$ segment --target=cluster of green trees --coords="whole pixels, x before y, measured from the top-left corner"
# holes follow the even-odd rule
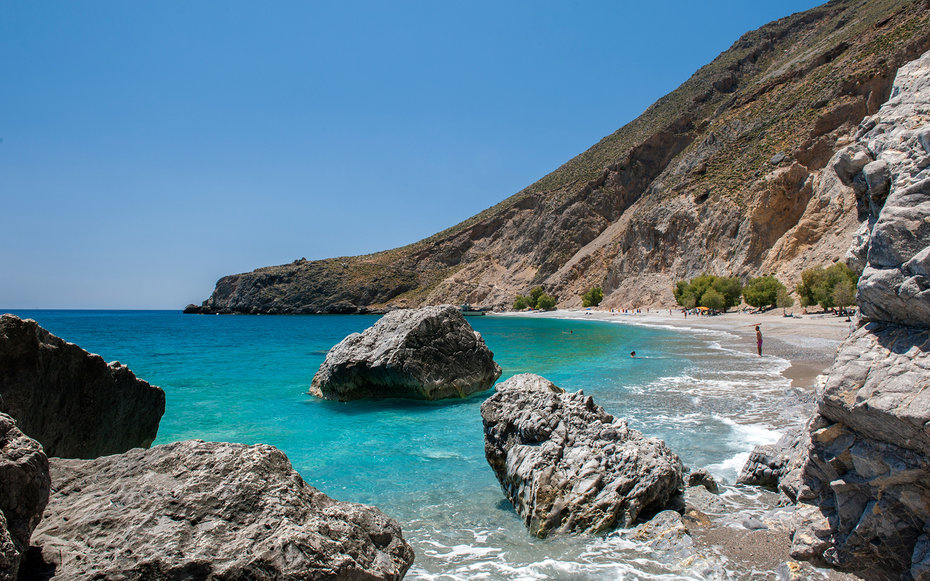
[[[773,306],[785,309],[794,304],[794,298],[790,296],[788,289],[777,279],[774,276],[769,275],[750,279],[744,287],[742,292],[744,301],[749,305],[758,308],[763,308]]]
[[[603,299],[603,289],[599,286],[595,286],[582,295],[582,303],[583,307],[594,307],[599,305]]]
[[[740,303],[742,290],[742,285],[737,277],[721,277],[705,274],[687,281],[678,281],[673,292],[677,303],[687,309],[702,306],[715,311],[724,311]]]
[[[554,309],[557,301],[556,298],[546,294],[540,285],[531,289],[528,296],[518,295],[514,302],[513,306],[514,310],[522,310],[528,307],[541,310],[550,310]]]
[[[819,267],[804,270],[801,277],[802,281],[795,289],[802,306],[820,305],[825,310],[835,308],[842,310],[854,304],[858,275],[843,263],[837,263],[827,268]]]
[[[750,279],[744,287],[736,277],[721,277],[705,274],[687,281],[683,280],[676,283],[674,295],[678,304],[688,309],[701,306],[717,311],[724,311],[740,303],[741,297],[748,305],[758,308],[772,307],[787,308],[793,305],[794,301],[785,285],[771,275]],[[803,271],[802,281],[795,289],[802,306],[820,305],[824,310],[835,308],[843,309],[855,303],[855,292],[858,275],[843,263],[837,263],[827,268],[821,266]]]

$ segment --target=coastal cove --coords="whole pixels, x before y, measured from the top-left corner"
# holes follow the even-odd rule
[[[480,405],[489,392],[455,403],[385,401],[327,402],[305,395],[311,379],[328,349],[348,334],[371,326],[376,316],[189,317],[173,311],[14,311],[18,316],[33,318],[50,331],[106,358],[128,364],[138,376],[165,389],[168,406],[155,444],[195,439],[271,444],[283,450],[308,482],[337,499],[374,504],[399,521],[418,556],[407,578],[557,578],[570,571],[574,578],[615,578],[620,573],[680,577],[680,571],[658,560],[645,562],[635,546],[619,535],[541,540],[530,538],[506,501],[483,456]],[[730,484],[754,444],[774,442],[786,420],[780,413],[795,400],[782,373],[789,363],[780,357],[757,358],[735,348],[733,334],[711,329],[677,330],[590,320],[487,316],[468,320],[483,336],[504,371],[501,380],[523,371],[543,375],[570,391],[583,389],[613,414],[650,436],[661,437],[692,468],[706,467]],[[756,491],[728,489],[723,498],[751,508]]]

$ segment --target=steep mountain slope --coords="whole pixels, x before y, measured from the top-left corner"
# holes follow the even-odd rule
[[[559,298],[559,306],[578,306],[580,293],[597,283],[605,289],[605,305],[672,304],[671,287],[675,280],[705,272],[745,277],[770,272],[793,282],[804,267],[841,258],[859,225],[855,161],[832,155],[851,140],[858,123],[887,100],[896,69],[930,47],[930,3],[926,0],[839,0],[776,21],[748,34],[633,121],[514,196],[456,226],[409,246],[372,255],[297,262],[221,278],[210,298],[186,312],[293,313],[352,312],[444,302],[506,307],[518,295],[537,283]]]

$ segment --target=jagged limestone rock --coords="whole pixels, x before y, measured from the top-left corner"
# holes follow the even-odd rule
[[[31,535],[41,518],[49,498],[50,480],[48,460],[39,443],[23,434],[9,415],[0,413],[0,579],[16,579],[21,559],[29,547]]]
[[[791,502],[796,502],[800,481],[800,471],[806,458],[806,453],[810,443],[809,432],[805,426],[789,429],[774,445],[760,445],[755,447],[746,463],[741,470],[737,480],[738,484],[756,485],[783,492]]]
[[[0,581],[16,581],[18,576],[19,566],[22,557],[13,542],[7,527],[7,523],[4,514],[0,510]]]
[[[858,286],[858,299],[863,315],[870,320],[930,327],[930,218],[930,155],[920,138],[930,129],[930,51],[918,59],[902,67],[895,80],[892,96],[879,113],[864,123],[858,139],[867,146],[875,161],[864,167],[869,188],[869,208],[875,221],[871,230],[867,264]]]
[[[711,493],[715,494],[719,493],[719,485],[713,475],[706,468],[703,468],[693,471],[688,474],[687,483],[687,487],[701,486]]]
[[[165,394],[161,389],[137,378],[127,367],[115,362],[108,364],[99,356],[88,352],[51,334],[32,320],[22,320],[12,314],[0,315],[0,411],[11,415],[25,434],[39,441],[48,456],[88,458],[123,452],[133,447],[148,447],[155,439],[159,423],[165,409]]]
[[[930,52],[899,70],[891,98],[874,117],[864,120],[857,138],[875,161],[863,166],[861,179],[870,229],[867,262],[858,285],[857,299],[865,323],[842,344],[818,399],[818,411],[809,425],[810,443],[801,473],[797,498],[819,509],[793,536],[792,554],[799,558],[818,560],[872,579],[930,579],[927,554],[930,513],[930,355],[930,158],[921,140],[930,120]]]
[[[186,441],[89,460],[52,460],[54,490],[44,516],[33,537],[33,544],[40,547],[43,563],[54,565],[54,580],[89,578],[137,580],[158,579],[274,580],[337,579],[401,579],[413,561],[413,549],[404,541],[399,525],[372,506],[336,501],[305,483],[282,452],[270,446]]]
[[[489,389],[501,374],[501,368],[493,360],[493,355],[477,332],[472,329],[458,309],[449,305],[409,310],[400,310],[389,313],[364,332],[350,335],[330,350],[312,381],[310,393],[322,398],[343,401],[364,398],[404,398],[434,400],[449,398],[461,398]]]
[[[681,493],[683,485],[682,465],[678,457],[659,439],[645,437],[637,431],[629,428],[624,420],[614,418],[581,392],[567,393],[544,378],[531,374],[519,374],[497,385],[496,391],[481,407],[485,436],[485,455],[504,492],[532,534],[541,538],[553,533],[594,533],[620,526],[631,526],[641,513],[660,510]]]

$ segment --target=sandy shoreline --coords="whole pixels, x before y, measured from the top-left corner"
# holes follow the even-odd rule
[[[545,312],[521,313],[502,313],[507,316],[525,316],[570,319],[612,321],[632,324],[672,327],[684,330],[693,329],[702,329],[726,332],[734,336],[733,342],[726,347],[749,353],[756,353],[755,325],[760,325],[763,335],[763,356],[777,356],[789,361],[790,365],[783,373],[792,383],[792,387],[811,388],[815,385],[817,376],[824,373],[832,363],[838,346],[848,336],[851,323],[844,318],[829,314],[815,314],[786,317],[778,309],[762,314],[734,312],[713,316],[684,316],[678,311],[650,309],[641,313],[631,314],[592,309],[588,310],[560,310]]]

